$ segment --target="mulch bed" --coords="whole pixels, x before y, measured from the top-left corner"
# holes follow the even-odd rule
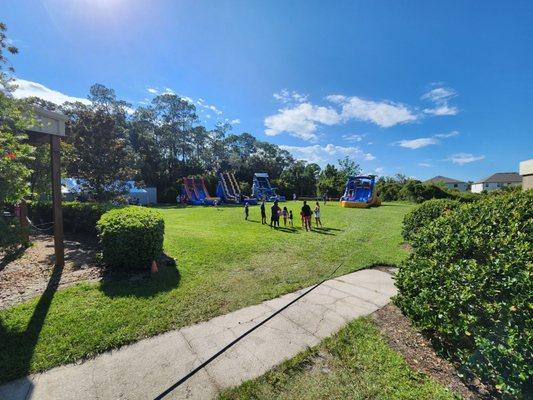
[[[4,265],[0,270],[0,310],[41,294],[44,292],[52,274],[54,266],[54,252],[53,237],[49,235],[37,235],[30,238],[31,245],[17,258]],[[67,236],[65,240],[65,266],[62,271],[58,287],[65,287],[81,281],[92,281],[101,280],[103,273],[102,268],[97,265],[95,259],[98,249],[96,238],[84,236]]]
[[[414,328],[410,322],[395,305],[390,304],[372,314],[372,318],[391,347],[402,355],[410,367],[429,376],[450,390],[461,395],[465,399],[498,399],[493,394],[494,390],[475,379],[469,382],[464,382],[452,364],[438,356],[427,339]]]

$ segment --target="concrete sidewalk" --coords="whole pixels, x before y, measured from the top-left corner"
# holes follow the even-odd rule
[[[103,354],[81,363],[59,367],[0,386],[0,399],[18,400],[33,399],[43,400],[84,399],[152,399],[168,388],[184,375],[250,328],[292,300],[307,289],[296,292],[224,315],[202,323],[166,333]],[[337,331],[352,319],[369,314],[387,304],[396,292],[391,275],[385,272],[373,269],[355,272],[326,282],[243,339],[184,384],[164,399],[206,399],[215,398],[221,389],[237,385],[246,380],[260,376],[271,368]]]

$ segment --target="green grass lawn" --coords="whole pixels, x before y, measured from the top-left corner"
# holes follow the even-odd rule
[[[331,400],[360,399],[392,400],[396,399],[409,400],[441,400],[459,398],[431,379],[410,369],[402,357],[388,346],[373,323],[367,318],[361,318],[353,321],[335,335],[324,340],[319,345],[301,353],[294,358],[274,368],[261,377],[247,382],[238,387],[222,392],[220,400],[255,400],[326,399]]]
[[[177,260],[177,268],[163,268],[156,277],[142,281],[117,281],[98,284],[83,283],[58,291],[51,285],[43,296],[0,312],[0,382],[67,363],[171,329],[191,324],[281,295],[318,282],[339,263],[344,262],[337,276],[376,264],[397,264],[406,256],[401,247],[401,222],[404,214],[413,207],[409,204],[391,203],[372,209],[345,209],[331,202],[321,210],[325,229],[311,232],[286,229],[275,230],[260,224],[259,207],[251,207],[250,221],[244,221],[242,207],[188,207],[184,208],[160,207],[165,219],[165,252]],[[299,216],[300,203],[287,202],[287,206]],[[295,222],[300,225],[299,217]]]

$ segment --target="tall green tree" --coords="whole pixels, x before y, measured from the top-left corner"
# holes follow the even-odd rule
[[[102,201],[111,199],[118,194],[126,192],[125,181],[132,179],[137,172],[134,154],[131,150],[127,129],[124,124],[125,112],[121,105],[112,105],[107,101],[102,102],[95,98],[101,94],[101,85],[96,85],[96,92],[92,87],[90,97],[93,103],[85,104],[78,102],[65,104],[63,110],[68,117],[66,140],[73,148],[66,159],[67,171],[69,176],[78,180],[83,191]],[[108,94],[112,93],[111,103],[114,99],[114,92],[104,92]]]
[[[22,101],[14,99],[11,95],[13,88],[11,74],[14,70],[8,59],[8,54],[14,55],[18,53],[18,49],[8,44],[5,24],[0,22],[0,204],[10,203],[11,204],[17,203],[30,192],[26,181],[32,172],[29,167],[32,157],[33,148],[24,142],[27,137],[24,132],[26,128],[31,125],[32,117],[30,112]]]

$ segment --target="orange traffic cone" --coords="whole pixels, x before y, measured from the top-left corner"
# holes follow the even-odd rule
[[[158,271],[158,269],[157,264],[155,260],[153,260],[151,266],[151,273],[157,273]]]

